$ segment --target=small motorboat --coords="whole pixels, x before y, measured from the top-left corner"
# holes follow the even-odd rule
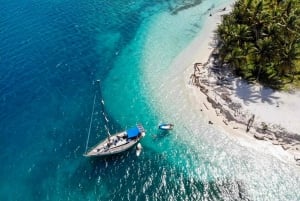
[[[172,130],[174,126],[173,124],[169,123],[164,123],[159,125],[159,129],[164,130]]]

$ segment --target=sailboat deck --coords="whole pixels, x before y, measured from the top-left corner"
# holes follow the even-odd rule
[[[98,144],[92,148],[86,154],[86,156],[102,156],[116,154],[124,151],[130,148],[136,144],[139,140],[141,138],[131,139],[127,139],[125,138],[126,132],[120,132],[122,133],[118,133],[106,139]]]

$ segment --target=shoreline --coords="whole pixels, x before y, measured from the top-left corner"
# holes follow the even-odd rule
[[[221,10],[218,8],[214,8],[219,11],[214,13],[205,23],[204,28],[189,46],[187,51],[192,54],[187,59],[193,59],[194,63],[188,66],[184,73],[186,89],[191,96],[190,98],[194,105],[197,105],[197,109],[207,118],[208,123],[221,129],[225,130],[227,135],[235,140],[240,144],[265,153],[269,153],[282,161],[292,164],[300,165],[300,134],[293,133],[294,137],[287,133],[284,128],[279,127],[272,130],[269,127],[273,126],[274,116],[270,120],[271,126],[268,123],[266,129],[259,129],[260,126],[267,118],[257,113],[253,103],[254,111],[249,110],[244,102],[239,101],[236,96],[237,89],[232,86],[233,82],[241,81],[239,78],[231,77],[229,86],[224,86],[218,79],[219,74],[213,72],[214,68],[214,61],[211,57],[214,49],[214,31],[221,20],[221,15],[231,12],[231,4],[230,8],[225,10]],[[255,116],[252,127],[248,132],[246,132],[249,121],[253,115]],[[271,106],[275,104],[267,101],[261,103],[262,107]],[[228,107],[233,103],[239,106],[234,109]],[[280,122],[282,117],[278,116],[275,122]],[[281,135],[276,134],[282,130]],[[258,90],[260,88],[256,88],[252,91]],[[296,122],[298,117],[294,117]],[[277,101],[276,105],[279,107]]]

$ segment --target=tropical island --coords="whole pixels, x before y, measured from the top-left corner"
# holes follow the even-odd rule
[[[193,71],[188,79],[189,84],[197,87],[192,89],[202,112],[208,119],[208,123],[224,128],[232,137],[246,141],[251,138],[261,140],[257,141],[260,147],[262,141],[264,149],[266,144],[273,154],[282,160],[300,165],[300,132],[299,122],[300,96],[299,88],[300,82],[300,2],[295,0],[284,1],[266,0],[239,0],[229,9],[221,9],[210,15],[209,24],[221,22],[215,29],[214,36],[206,36],[207,40],[215,39],[205,48],[211,53],[206,57],[198,58],[193,65]]]

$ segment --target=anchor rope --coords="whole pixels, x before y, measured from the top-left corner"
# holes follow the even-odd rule
[[[111,135],[109,131],[108,125],[107,125],[109,121],[109,119],[108,119],[106,114],[105,113],[105,108],[104,101],[102,97],[101,91],[100,80],[97,80],[97,83],[99,83],[99,91],[101,98],[101,102],[100,106],[101,104],[102,115],[105,121],[106,122],[104,126],[106,131],[107,131],[107,134],[109,138]],[[88,146],[91,130],[93,120],[93,116],[95,108],[96,101],[97,89],[94,96],[93,105],[90,121],[88,133],[86,144],[85,153],[87,153]]]
[[[89,139],[90,137],[91,129],[93,117],[95,107],[96,99],[96,93],[98,92],[95,92],[93,104],[93,107],[91,115],[89,128],[88,135],[86,143],[86,146],[85,153],[87,153]]]

